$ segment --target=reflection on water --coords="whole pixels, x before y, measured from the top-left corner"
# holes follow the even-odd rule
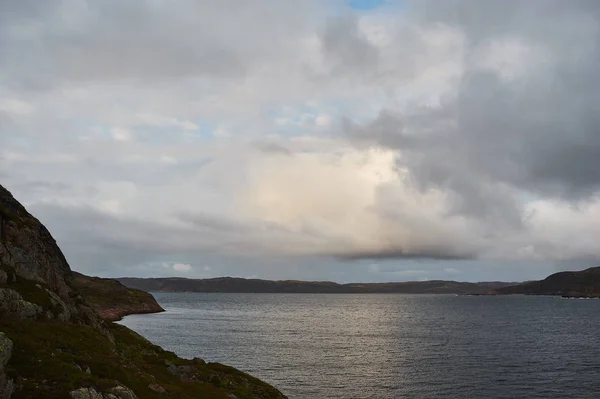
[[[600,301],[582,301],[545,297],[468,297],[433,295],[237,294],[157,293],[156,297],[167,313],[129,316],[122,323],[160,345],[185,357],[198,357],[235,366],[273,384],[291,398],[499,398],[533,397],[572,398],[598,397],[600,393]]]

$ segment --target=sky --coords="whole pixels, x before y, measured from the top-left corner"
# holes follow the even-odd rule
[[[400,0],[278,0],[168,1],[4,0],[0,2],[0,182],[50,229],[74,270],[97,276],[177,276],[197,278],[222,276],[359,282],[446,279],[465,281],[537,279],[560,270],[576,270],[600,264],[600,2],[593,0]]]

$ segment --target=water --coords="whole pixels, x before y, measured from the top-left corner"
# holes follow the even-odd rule
[[[158,293],[154,295],[167,312],[161,314],[128,316],[122,323],[156,343],[184,357],[198,357],[231,365],[248,372],[274,385],[291,398],[600,398],[600,300],[573,300],[550,297],[478,297],[434,295],[238,294]]]

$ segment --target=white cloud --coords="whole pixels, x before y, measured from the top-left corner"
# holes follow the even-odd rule
[[[192,131],[200,129],[198,125],[190,121],[186,120],[180,120],[176,118],[153,114],[143,113],[137,115],[137,121],[141,124],[149,126],[162,127],[176,127],[180,128],[184,130]]]
[[[173,270],[180,272],[188,273],[189,272],[193,269],[192,268],[190,264],[176,263],[172,265]]]
[[[315,124],[320,127],[328,127],[331,125],[332,121],[332,120],[331,116],[324,114],[320,114],[322,115],[318,115],[315,120]]]
[[[15,99],[7,98],[0,98],[0,111],[19,116],[30,115],[34,110],[31,104]]]
[[[119,127],[113,127],[115,128],[111,128],[110,132],[112,136],[116,141],[120,141],[124,142],[131,141],[133,138],[131,131],[127,129]]]

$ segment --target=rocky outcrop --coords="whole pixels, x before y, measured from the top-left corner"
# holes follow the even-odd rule
[[[4,371],[4,367],[6,366],[12,355],[13,346],[13,342],[0,331],[0,399],[6,399],[10,398],[13,392],[14,388],[14,384],[13,380],[7,377]]]
[[[128,388],[122,386],[118,386],[109,390],[105,394],[95,388],[81,388],[70,392],[69,394],[70,398],[75,399],[137,399],[137,397],[133,391]]]
[[[41,306],[24,300],[22,296],[18,292],[13,289],[3,288],[0,291],[0,317],[9,317],[19,319],[35,319],[43,315],[43,309]]]
[[[19,276],[28,280],[46,284],[51,290],[61,297],[67,299],[72,290],[68,284],[70,279],[70,268],[62,252],[49,232],[38,220],[28,213],[22,205],[16,201],[4,187],[0,186],[0,264],[10,268]]]
[[[48,230],[17,201],[13,197],[9,191],[0,185],[0,317],[7,317],[19,319],[51,319],[90,324],[102,329],[101,320],[90,306],[71,285],[71,270],[63,254]]]
[[[113,388],[109,391],[109,395],[113,395],[115,397],[119,399],[137,399],[137,396],[128,388],[122,386],[118,386]]]

